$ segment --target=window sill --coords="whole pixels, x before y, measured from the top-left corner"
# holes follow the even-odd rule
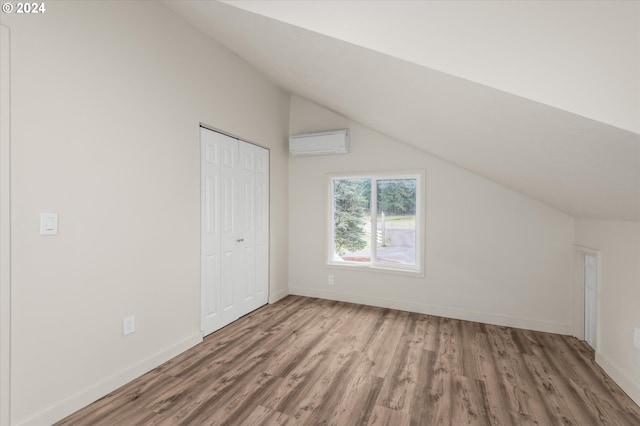
[[[327,268],[367,272],[378,273],[383,273],[395,275],[400,275],[417,278],[422,278],[426,276],[424,270],[412,269],[406,269],[387,267],[379,265],[363,264],[344,262],[327,262]]]

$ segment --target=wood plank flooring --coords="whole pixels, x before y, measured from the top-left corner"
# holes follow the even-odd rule
[[[206,338],[202,343],[63,420],[58,425],[376,425],[640,425],[640,408],[594,363],[592,350],[583,342],[571,337],[489,325],[353,304],[290,295],[276,304],[265,306]]]

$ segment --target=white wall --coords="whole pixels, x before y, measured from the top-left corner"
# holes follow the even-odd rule
[[[11,424],[49,424],[201,340],[199,325],[199,122],[205,123],[271,149],[271,296],[286,294],[288,281],[287,167],[288,96],[240,59],[204,36],[156,2],[71,2],[46,2],[46,14],[29,16],[2,14],[2,24],[10,27],[12,46],[12,281]],[[59,212],[59,236],[39,236],[39,212]],[[137,331],[129,337],[121,337],[122,316],[135,314]]]
[[[571,330],[571,256],[574,237],[574,220],[567,215],[411,147],[382,135],[298,97],[291,97],[290,133],[347,127],[351,129],[351,154],[339,156],[291,158],[290,163],[290,231],[290,289],[292,293],[392,307],[457,318],[570,334]],[[426,169],[426,277],[419,278],[403,275],[332,268],[326,265],[326,248],[328,237],[328,173],[403,169]],[[335,275],[335,286],[327,285],[327,274]]]
[[[0,425],[3,426],[9,423],[10,387],[10,262],[10,160],[10,118],[9,111],[10,99],[8,95],[10,91],[9,72],[9,28],[0,25]]]
[[[437,70],[638,133],[640,129],[640,14],[640,1],[576,1],[408,1],[368,2],[366,6],[356,0],[339,2],[271,0],[227,0],[226,3],[344,41]]]
[[[640,404],[640,349],[633,347],[634,327],[640,328],[640,222],[623,222],[588,220],[576,220],[576,243],[588,247],[601,250],[601,280],[598,292],[598,326],[596,360],[636,403]]]

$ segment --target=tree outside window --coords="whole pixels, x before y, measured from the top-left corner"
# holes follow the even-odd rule
[[[330,263],[368,265],[404,269],[419,269],[417,258],[417,228],[419,175],[379,177],[341,177],[331,179],[332,230]]]

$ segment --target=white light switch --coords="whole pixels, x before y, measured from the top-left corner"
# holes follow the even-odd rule
[[[41,213],[40,222],[40,235],[58,235],[58,213]]]

